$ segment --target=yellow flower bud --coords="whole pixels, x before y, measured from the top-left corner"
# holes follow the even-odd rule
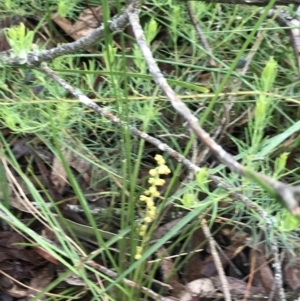
[[[151,213],[152,216],[154,214],[155,216],[156,208],[157,207],[151,206],[153,207],[148,207],[148,211],[147,209],[148,213],[149,215]]]
[[[148,225],[141,225],[140,228],[141,231],[146,231],[148,227],[146,226]]]
[[[152,219],[148,216],[147,215],[144,219],[145,222],[147,223],[151,223],[153,219]]]
[[[155,194],[157,191],[157,190],[156,186],[152,186],[147,190],[149,191],[151,195]]]
[[[149,212],[147,217],[149,217],[152,221],[155,217],[155,212],[151,212],[153,211]]]
[[[159,197],[160,196],[160,192],[158,191],[152,193],[152,197]]]
[[[139,230],[141,231],[139,231],[139,236],[141,236],[141,237],[145,236],[146,231]]]
[[[161,179],[156,179],[154,183],[153,184],[157,186],[163,186],[165,184],[165,180]]]
[[[157,155],[153,158],[157,161],[158,165],[162,165],[165,164],[165,161],[161,155]]]
[[[147,206],[150,207],[154,207],[154,201],[151,199],[147,201]]]
[[[170,169],[165,165],[162,165],[157,168],[159,174],[167,174],[171,173]]]
[[[141,254],[136,254],[135,256],[135,260],[139,260],[142,256]]]
[[[145,202],[149,201],[149,198],[150,200],[152,199],[148,197],[144,195],[141,195],[139,199],[141,201],[145,201]]]
[[[149,172],[149,174],[153,177],[157,176],[158,174],[158,173],[157,169],[151,169]]]
[[[149,178],[148,183],[153,184],[154,183],[156,179],[154,178]]]

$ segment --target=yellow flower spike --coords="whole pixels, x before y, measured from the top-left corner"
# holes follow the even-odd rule
[[[139,260],[142,256],[141,254],[136,254],[135,256],[135,260]]]
[[[147,234],[148,224],[152,222],[156,217],[156,213],[157,209],[154,202],[154,198],[158,197],[162,199],[164,198],[160,196],[160,192],[157,190],[157,186],[161,186],[165,184],[166,181],[164,179],[160,179],[160,174],[167,174],[172,173],[168,167],[165,163],[165,161],[161,155],[157,155],[153,158],[156,160],[158,166],[149,170],[150,177],[147,182],[152,185],[146,190],[145,190],[144,194],[140,196],[140,200],[146,202],[146,210],[145,214],[143,218],[144,223],[139,227],[137,229],[139,236],[143,237]],[[142,247],[137,248],[135,259],[140,259],[142,256]]]
[[[158,173],[157,169],[151,169],[149,172],[149,173],[152,177],[156,177],[159,173]]]
[[[141,237],[145,236],[146,232],[148,228],[147,225],[141,225],[139,229],[139,234]]]

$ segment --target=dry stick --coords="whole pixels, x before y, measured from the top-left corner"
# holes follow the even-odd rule
[[[223,293],[226,301],[231,301],[231,295],[229,290],[229,286],[220,258],[216,248],[216,244],[214,239],[211,234],[209,228],[205,219],[202,219],[201,223],[202,225],[202,229],[205,236],[208,240],[212,256],[213,256],[214,262],[219,275]]]
[[[244,296],[242,301],[247,301],[248,297],[250,293],[250,290],[252,286],[254,275],[255,266],[256,260],[256,253],[253,248],[250,252],[251,256],[250,263],[250,272],[247,284],[245,291]]]
[[[137,9],[132,8],[129,12],[129,18],[136,40],[141,51],[148,66],[149,70],[155,81],[163,91],[176,111],[186,119],[196,135],[198,137],[206,144],[217,157],[219,161],[241,176],[254,178],[262,184],[265,183],[273,189],[273,190],[284,203],[291,212],[293,214],[300,214],[300,208],[298,204],[300,193],[300,186],[291,186],[278,181],[258,172],[252,171],[236,161],[234,157],[228,153],[219,145],[213,140],[207,132],[203,130],[199,124],[199,120],[195,117],[184,103],[179,99],[174,91],[167,82],[154,59],[151,51],[146,41],[144,33],[139,21]]]
[[[199,24],[198,23],[194,14],[190,1],[187,1],[187,9],[192,22],[198,34],[199,38],[203,45],[205,49],[208,53],[210,56],[210,65],[216,67],[217,65],[211,54],[212,54],[212,50],[207,41],[207,40],[204,35]]]
[[[160,301],[175,301],[172,299],[167,297],[163,297],[156,293],[152,290],[148,288],[140,286],[140,285],[126,278],[124,278],[123,281],[125,284],[131,287],[141,289],[142,292],[151,297],[155,300]],[[87,261],[86,264],[98,270],[108,276],[112,278],[116,278],[120,275],[119,274],[97,263],[93,261]]]
[[[274,18],[275,16],[275,22],[276,20],[278,24],[283,27],[292,27],[284,30],[289,34],[291,43],[293,48],[296,60],[298,69],[298,72],[300,72],[300,32],[299,28],[300,24],[300,6],[298,6],[296,12],[295,16],[292,18],[288,12],[284,9],[280,7],[276,9],[276,7],[270,10],[268,14],[268,16]]]
[[[275,280],[277,287],[280,301],[286,301],[285,291],[283,287],[283,278],[281,266],[281,262],[279,256],[279,250],[278,246],[277,237],[274,237],[272,243],[272,249],[274,257],[274,261],[273,265],[275,272]]]

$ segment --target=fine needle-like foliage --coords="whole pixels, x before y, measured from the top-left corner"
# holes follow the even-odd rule
[[[0,19],[19,17],[23,20],[3,31],[10,51],[9,61],[18,60],[18,64],[12,66],[0,56],[0,189],[1,193],[0,214],[3,228],[21,232],[28,239],[22,244],[31,250],[36,248],[46,261],[55,264],[55,271],[49,282],[32,295],[33,300],[57,300],[89,298],[93,300],[151,300],[168,293],[174,297],[169,286],[186,283],[184,276],[196,249],[209,253],[209,237],[201,236],[201,243],[195,238],[202,226],[206,224],[221,247],[228,252],[226,242],[239,232],[247,236],[242,249],[264,252],[264,257],[273,256],[275,247],[289,250],[289,255],[298,253],[300,220],[282,199],[275,187],[259,175],[294,186],[299,183],[298,161],[299,101],[299,79],[295,57],[284,31],[268,13],[274,1],[265,8],[250,6],[236,6],[191,1],[189,5],[210,47],[203,46],[183,0],[145,1],[141,7],[140,20],[150,50],[165,78],[178,97],[199,120],[199,125],[243,167],[240,174],[225,164],[189,127],[189,121],[174,110],[168,93],[162,94],[158,79],[153,80],[146,58],[129,27],[114,32],[109,26],[127,7],[124,1],[35,1],[4,0],[0,7]],[[78,48],[75,52],[61,53],[41,64],[43,51],[72,42],[72,31],[63,32],[57,20],[76,22],[83,10],[99,7],[97,28],[103,23],[103,33],[96,43]],[[172,257],[171,268],[166,272],[166,260]],[[51,77],[46,70],[52,70],[61,80]],[[218,240],[229,228],[232,234]],[[72,277],[79,281],[79,285],[70,281]],[[107,113],[102,114],[94,104]],[[37,64],[31,64],[34,57]]]

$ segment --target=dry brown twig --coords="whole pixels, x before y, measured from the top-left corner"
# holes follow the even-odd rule
[[[231,301],[231,296],[229,288],[229,285],[223,268],[222,263],[216,248],[216,243],[210,232],[209,228],[205,219],[202,219],[201,223],[203,232],[208,241],[210,247],[211,253],[213,257],[215,265],[219,275],[220,281],[222,285],[222,290],[224,295],[224,299],[227,301]]]

